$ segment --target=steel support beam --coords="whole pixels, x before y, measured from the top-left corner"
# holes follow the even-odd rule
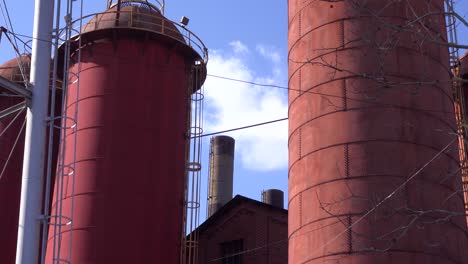
[[[13,93],[24,97],[27,99],[31,99],[32,95],[32,92],[24,87],[5,78],[1,76],[0,77],[0,87],[5,89]]]

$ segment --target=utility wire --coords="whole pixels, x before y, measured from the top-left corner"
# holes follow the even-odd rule
[[[392,107],[404,109],[409,109],[415,111],[426,112],[439,113],[454,114],[454,111],[445,111],[429,109],[421,109],[404,106],[376,101],[375,99],[364,99],[354,98],[343,95],[336,95],[313,91],[309,90],[303,91],[289,87],[273,84],[265,84],[249,81],[234,78],[223,76],[211,74],[207,74],[207,76],[220,79],[236,82],[244,83],[256,86],[263,87],[267,87],[286,90],[296,91],[302,93],[314,94],[321,96],[334,98],[345,99],[353,101],[361,102],[370,104],[380,106]],[[274,120],[250,125],[226,130],[207,134],[203,134],[195,137],[190,137],[190,138],[214,136],[215,135],[234,131],[246,129],[259,126],[266,125],[287,120],[289,118],[282,118],[280,119]],[[15,35],[15,37],[20,36],[28,38],[33,38],[29,36],[16,33],[8,32],[11,34]],[[444,132],[439,129],[434,129],[434,131],[439,132]],[[453,131],[447,131],[447,133],[452,134],[456,133]]]
[[[245,129],[259,126],[266,125],[279,122],[288,120],[288,118],[281,118],[283,119],[279,119],[256,124],[240,127],[226,130],[207,134],[203,134],[199,136],[193,137],[191,138],[195,138],[199,137],[199,138],[211,136],[219,134],[221,134],[234,131],[241,130]]]
[[[212,74],[207,74],[207,76],[215,78],[221,79],[248,84],[261,87],[267,87],[286,90],[292,91],[296,91],[305,94],[313,94],[331,98],[346,99],[352,101],[367,103],[369,104],[397,108],[415,110],[413,111],[428,112],[439,113],[454,114],[454,111],[445,111],[433,109],[424,109],[412,108],[407,106],[403,106],[396,104],[386,103],[377,101],[375,98],[364,99],[358,98],[354,98],[347,96],[330,94],[308,90],[302,90],[280,85],[272,84],[263,84],[250,81]],[[31,39],[35,39],[32,37],[27,35],[16,33],[9,32],[15,35]],[[40,41],[52,42],[49,40],[37,39]],[[451,82],[451,80],[447,80],[447,82]]]
[[[3,0],[3,4],[5,11],[8,22],[9,28],[9,32],[10,30],[13,34],[14,32],[14,30],[10,15],[8,7],[5,0]],[[17,47],[18,45],[18,44],[15,39],[15,43]],[[2,8],[2,13],[5,19],[5,14],[3,14],[3,10]]]
[[[12,39],[6,34],[10,42],[14,49],[17,54],[17,58],[16,59],[22,76],[26,87],[28,83],[27,77],[25,73],[25,69],[23,64],[20,58],[22,56],[21,55],[18,49],[18,43],[15,37],[12,41]],[[7,4],[6,4],[5,0],[2,0],[4,8],[3,9],[0,3],[0,9],[4,19],[5,23],[9,29],[8,31],[9,31],[13,34],[14,34],[14,30]],[[4,29],[3,27],[2,30]]]
[[[265,87],[269,87],[282,89],[289,90],[297,90],[288,87],[272,84],[262,84],[254,82],[237,79],[229,77],[222,76],[211,74],[207,74],[207,76],[208,76],[221,79],[232,81],[245,83],[257,86]],[[298,89],[297,91],[299,91]]]
[[[415,111],[426,112],[438,113],[455,114],[451,111],[444,111],[429,109],[422,109],[412,108],[405,106],[380,102],[372,99],[363,99],[353,98],[346,96],[329,94],[318,92],[307,90],[309,91],[303,91],[289,87],[273,84],[264,84],[223,76],[211,74],[207,74],[207,76],[220,79],[236,82],[244,83],[256,86],[263,87],[267,87],[286,90],[297,91],[303,93],[313,94],[321,96],[335,98],[344,99],[376,105],[391,107],[406,109],[410,109]],[[235,128],[223,131],[200,135],[199,137],[205,137],[245,129],[259,126],[266,125],[273,123],[287,120],[289,118],[284,118],[276,120],[261,123]],[[16,33],[14,34],[23,37],[31,38],[32,37]],[[190,138],[195,138],[194,136]]]
[[[377,105],[391,107],[406,109],[409,109],[417,111],[426,112],[433,112],[440,113],[455,114],[451,111],[444,111],[429,109],[425,109],[411,108],[406,106],[402,106],[394,104],[379,102],[374,99],[362,99],[345,96],[329,94],[307,90],[294,89],[294,88],[283,86],[271,84],[262,84],[254,82],[227,77],[216,75],[210,74],[206,75],[215,78],[221,79],[238,82],[264,87],[269,87],[287,90],[292,91],[296,91],[302,93],[313,94],[322,96],[327,97],[342,99],[346,99],[348,100],[367,103]]]

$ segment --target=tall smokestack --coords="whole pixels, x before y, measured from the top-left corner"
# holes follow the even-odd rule
[[[262,202],[279,208],[284,209],[284,192],[280,190],[276,189],[269,189],[262,192]]]
[[[233,193],[233,180],[234,160],[235,140],[228,136],[218,136],[211,138],[210,147],[209,181],[208,200],[208,218],[212,215],[221,207],[232,199]]]

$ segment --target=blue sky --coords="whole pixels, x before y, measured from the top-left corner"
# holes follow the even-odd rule
[[[238,0],[234,1],[212,0],[166,0],[166,17],[176,21],[183,15],[190,18],[189,29],[196,33],[204,42],[210,51],[209,73],[249,81],[287,86],[287,0]],[[284,190],[287,198],[287,121],[276,124],[244,130],[228,134],[236,139],[234,194],[239,194],[255,199],[260,199],[260,194],[263,189],[275,188]],[[208,77],[205,87],[206,98],[205,133],[213,132],[276,119],[287,117],[287,91],[273,88],[261,88],[250,85]],[[32,27],[34,0],[6,0],[16,32],[27,35],[32,35]],[[101,11],[106,7],[106,0],[86,0],[84,4],[85,14]],[[0,61],[5,61],[15,56],[4,38],[0,44]],[[201,216],[203,222],[206,206],[206,186],[207,172],[204,168],[202,176],[203,183]],[[468,13],[468,0],[458,0],[457,9],[462,16],[466,17]],[[207,168],[208,160],[209,138],[205,138],[203,148],[203,167]],[[460,43],[468,44],[468,28],[460,27]],[[1,16],[0,24],[4,24]]]

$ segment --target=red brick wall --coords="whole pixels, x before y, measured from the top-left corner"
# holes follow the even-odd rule
[[[288,252],[287,241],[287,214],[278,210],[267,207],[263,208],[252,204],[244,203],[229,211],[224,216],[219,218],[200,234],[199,245],[199,264],[213,264],[222,263],[222,259],[221,243],[234,240],[243,239],[243,244],[245,253],[242,254],[243,264],[287,264],[287,256]]]

